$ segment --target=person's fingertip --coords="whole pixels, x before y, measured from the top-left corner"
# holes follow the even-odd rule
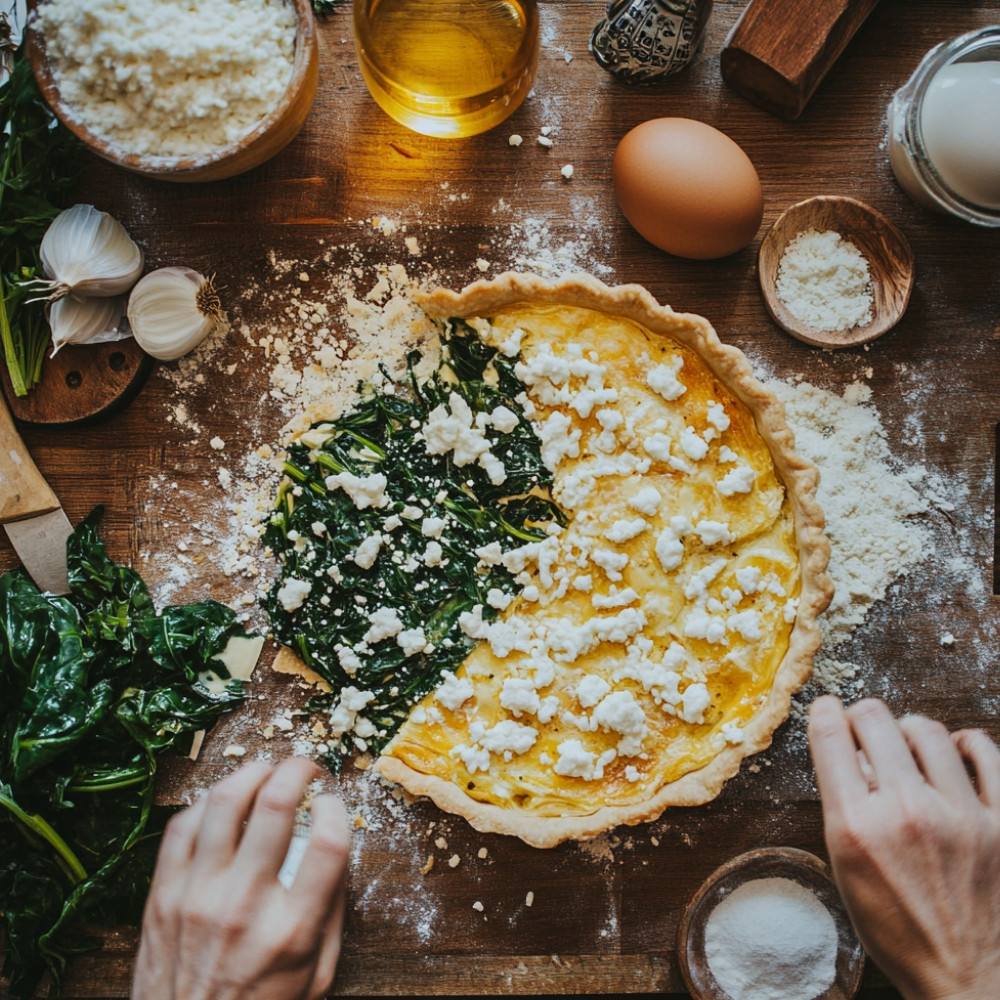
[[[814,700],[809,709],[809,722],[810,726],[828,719],[832,719],[841,716],[845,710],[840,698],[834,695],[826,694],[820,696]]]
[[[877,719],[889,718],[893,719],[892,713],[888,706],[882,699],[874,697],[866,697],[848,706],[845,710],[849,717],[856,718],[861,717]]]
[[[336,839],[345,845],[349,845],[352,833],[352,825],[345,806],[341,799],[336,795],[326,793],[315,796],[311,803],[312,823],[311,831],[323,830],[332,839]]]
[[[948,733],[947,727],[941,722],[920,714],[915,713],[902,716],[897,722],[905,734],[914,736],[925,735],[941,736]]]

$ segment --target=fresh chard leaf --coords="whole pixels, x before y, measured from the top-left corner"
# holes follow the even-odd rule
[[[136,622],[136,630],[145,642],[147,652],[165,672],[175,671],[192,683],[197,681],[199,674],[209,670],[219,670],[221,665],[212,661],[226,646],[230,638],[245,635],[229,607],[214,601],[205,601],[188,606],[165,608],[160,614],[147,617]]]
[[[0,895],[0,930],[7,936],[3,970],[10,997],[29,998],[46,971],[58,981],[67,957],[96,943],[80,933],[83,921],[136,919],[146,892],[165,815],[153,807],[154,776],[161,753],[186,751],[192,731],[208,728],[225,711],[241,703],[241,685],[235,680],[215,695],[196,679],[233,636],[245,634],[231,609],[212,601],[157,612],[139,575],[109,559],[97,531],[98,510],[72,534],[67,547],[71,593],[67,598],[41,594],[21,570],[0,577]]]
[[[420,354],[410,354],[407,381],[383,393],[363,384],[357,408],[334,421],[321,422],[288,449],[284,482],[263,541],[277,554],[282,570],[265,603],[276,635],[332,685],[333,695],[309,702],[308,710],[336,708],[338,695],[350,686],[374,695],[363,715],[373,726],[331,740],[330,765],[335,769],[357,748],[376,751],[386,744],[417,702],[438,685],[444,671],[457,668],[476,644],[460,627],[460,616],[479,605],[486,621],[498,615],[486,597],[494,589],[513,596],[518,587],[507,568],[481,561],[475,551],[496,541],[503,553],[545,538],[549,524],[565,524],[566,517],[548,495],[552,478],[541,457],[539,440],[516,398],[526,389],[514,371],[514,361],[485,344],[463,320],[442,324],[442,360],[437,372],[423,382],[415,375]],[[420,431],[438,406],[450,412],[454,393],[476,414],[489,415],[502,405],[517,417],[513,429],[489,429],[490,452],[504,464],[505,477],[497,484],[478,462],[456,466],[453,452],[430,454]],[[345,490],[325,485],[328,477],[346,473],[362,478],[385,475],[385,506],[357,506]],[[375,611],[393,612],[402,628],[399,636],[421,630],[426,644],[417,651],[394,635],[366,641]],[[309,591],[291,611],[283,598],[290,583]],[[447,525],[441,532],[424,533],[422,525],[434,517]],[[370,564],[358,552],[378,538],[377,553]]]

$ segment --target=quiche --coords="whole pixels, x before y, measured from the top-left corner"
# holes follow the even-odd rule
[[[493,624],[469,612],[463,626],[479,643],[461,666],[415,708],[377,762],[382,775],[485,831],[512,834],[539,848],[656,818],[667,806],[701,804],[715,797],[746,756],[764,749],[789,710],[791,696],[807,679],[820,638],[816,620],[832,596],[822,515],[814,500],[818,472],[797,455],[779,403],[756,381],[742,353],[721,343],[707,320],[660,306],[638,285],[610,288],[579,276],[553,285],[512,273],[455,294],[441,289],[421,302],[431,316],[472,318],[484,342],[521,358],[517,371],[527,390],[524,402],[542,443],[542,454],[553,473],[553,498],[571,517],[567,526],[514,552],[513,566],[522,589]]]
[[[409,405],[394,386],[339,421],[317,425],[300,439],[268,538],[281,553],[284,571],[271,601],[276,634],[333,688],[326,727],[341,751],[373,749],[381,775],[487,832],[510,834],[541,848],[654,818],[670,805],[695,805],[713,799],[747,756],[766,747],[808,674],[820,639],[816,620],[831,598],[822,515],[815,501],[817,471],[797,456],[780,404],[756,381],[742,353],[721,343],[706,319],[661,306],[640,286],[609,287],[582,274],[553,283],[509,273],[456,292],[438,289],[420,302],[446,333],[464,329],[470,341],[442,341],[452,365],[426,384],[411,376]]]

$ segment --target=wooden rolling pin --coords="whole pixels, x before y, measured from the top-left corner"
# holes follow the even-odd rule
[[[778,117],[793,121],[800,115],[810,98],[835,61],[876,5],[879,0],[751,0],[723,47],[720,57],[722,78],[739,94]]]

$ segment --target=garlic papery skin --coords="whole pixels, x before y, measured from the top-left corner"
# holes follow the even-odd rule
[[[49,280],[35,283],[52,301],[73,292],[80,296],[103,297],[124,295],[140,276],[143,266],[143,254],[121,224],[109,214],[98,210],[91,205],[80,204],[62,212],[53,219],[41,242],[39,253],[44,271]]]
[[[134,338],[146,353],[160,360],[174,360],[189,352],[210,334],[223,319],[220,301],[212,280],[187,267],[165,267],[146,274],[133,288],[127,306],[127,314]]]
[[[78,344],[95,343],[124,339],[128,335],[117,329],[124,314],[124,298],[120,296],[92,298],[69,294],[50,303],[46,308],[46,314],[51,329],[53,345],[52,357],[66,344]]]

